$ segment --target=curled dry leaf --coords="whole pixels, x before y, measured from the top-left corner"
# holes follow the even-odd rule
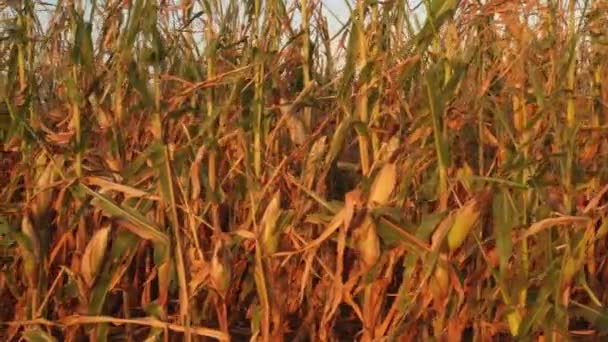
[[[583,214],[588,214],[599,206],[604,196],[608,191],[608,185],[605,185],[588,203],[583,210]]]
[[[501,145],[500,144],[498,140],[494,134],[485,126],[483,126],[482,134],[483,134],[484,141],[489,145],[493,147],[497,147]]]
[[[356,189],[349,192],[345,195],[345,204],[343,209],[344,213],[344,217],[343,218],[344,222],[344,226],[348,228],[355,224],[352,222],[355,217],[356,211],[362,206],[363,202],[363,194],[360,189]]]
[[[310,188],[313,184],[316,171],[320,162],[321,162],[327,148],[327,137],[323,136],[316,141],[313,145],[307,158],[306,164],[302,178],[303,180],[302,182],[305,187]]]
[[[304,124],[299,118],[291,114],[286,114],[286,124],[288,128],[289,132],[290,138],[295,145],[298,146],[302,145],[306,142],[307,134]]]
[[[114,121],[112,117],[102,108],[98,106],[97,105],[95,109],[96,117],[97,121],[101,129],[106,129],[111,128],[114,123],[113,121]]]
[[[227,257],[226,252],[222,243],[218,242],[214,248],[213,255],[210,266],[209,275],[211,285],[221,296],[225,296],[230,284],[231,276],[231,272],[230,268],[227,263]]]
[[[73,139],[74,131],[70,131],[68,132],[50,133],[46,135],[46,138],[50,141],[58,145],[66,145]]]
[[[124,194],[126,199],[133,198],[141,198],[139,197],[148,198],[155,198],[145,191],[140,190],[127,185],[119,184],[103,178],[94,176],[90,176],[83,179],[84,183],[97,186],[101,188],[105,192],[112,191],[116,191]]]
[[[394,156],[398,149],[401,141],[397,136],[392,136],[389,140],[388,142],[383,143],[381,148],[376,159],[377,161],[382,162],[389,162],[390,159]]]
[[[356,207],[360,207],[362,203],[362,193],[360,189],[355,189],[345,195],[345,206],[338,212],[337,212],[318,237],[305,246],[294,252],[279,252],[274,254],[275,256],[296,254],[315,248],[319,246],[341,227],[343,226],[349,227],[353,218]]]
[[[523,235],[520,240],[527,238],[540,232],[544,230],[555,226],[572,225],[577,224],[581,224],[589,222],[589,218],[582,216],[560,216],[562,217],[549,218],[536,222],[529,227]]]
[[[200,170],[201,163],[204,156],[205,150],[204,146],[201,146],[198,150],[196,156],[195,160],[194,160],[190,169],[190,177],[192,189],[191,195],[191,199],[194,200],[199,199],[201,191]]]
[[[190,259],[189,263],[191,266],[191,275],[188,288],[189,288],[189,293],[195,294],[199,287],[207,281],[209,276],[210,271],[210,267],[206,261],[199,259],[193,255],[188,259]]]
[[[82,257],[80,271],[87,285],[90,287],[93,283],[97,275],[102,264],[108,242],[111,227],[108,225],[96,231],[92,238],[87,245]]]
[[[244,229],[237,229],[232,232],[233,234],[245,239],[249,239],[251,240],[255,239],[255,234],[248,230]]]
[[[159,263],[157,267],[158,271],[157,276],[158,274],[158,281],[159,293],[158,300],[159,304],[163,305],[167,303],[172,271],[172,258],[168,257],[164,261]]]

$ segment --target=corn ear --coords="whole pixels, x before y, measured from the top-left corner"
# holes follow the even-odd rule
[[[435,299],[439,301],[447,297],[449,290],[449,273],[447,265],[445,262],[439,262],[436,267],[434,272],[429,280],[429,287],[432,294]]]
[[[231,273],[230,268],[227,263],[227,257],[222,243],[218,242],[215,246],[210,266],[210,272],[209,274],[211,286],[214,289],[223,297],[225,297],[229,288],[231,277]]]
[[[370,191],[369,200],[370,205],[383,205],[387,203],[394,188],[396,183],[397,171],[395,163],[386,163],[375,178]]]
[[[510,332],[513,337],[518,336],[519,330],[519,328],[521,324],[522,318],[519,312],[517,311],[512,311],[514,312],[510,312],[507,316],[507,319],[509,327]]]
[[[462,245],[471,229],[477,222],[480,216],[480,211],[479,204],[477,199],[472,199],[461,208],[454,218],[454,223],[447,236],[448,244],[450,251],[453,251],[457,249]]]
[[[367,215],[361,226],[357,230],[355,234],[355,240],[357,251],[358,251],[363,265],[365,269],[368,269],[375,265],[379,258],[381,253],[380,244],[380,240],[376,231],[375,224],[371,216]]]
[[[269,254],[273,254],[276,250],[278,245],[278,236],[276,230],[277,222],[279,217],[281,213],[280,206],[280,193],[281,192],[277,191],[270,202],[265,211],[262,219],[263,229],[261,238],[264,251]]]
[[[93,283],[101,266],[105,253],[108,242],[108,239],[110,231],[110,226],[106,226],[97,231],[87,245],[82,257],[80,270],[86,284],[90,287]]]
[[[53,176],[54,174],[53,169],[53,165],[50,161],[40,173],[37,181],[36,186],[39,192],[33,204],[32,209],[32,217],[35,223],[36,222],[45,215],[50,207],[52,199],[53,194],[51,189],[48,189],[49,185],[54,181]]]
[[[38,280],[38,271],[37,266],[40,259],[40,241],[35,231],[30,217],[27,214],[23,216],[21,228],[24,239],[19,239],[22,252],[25,276],[26,275],[30,282],[30,286],[34,287]]]

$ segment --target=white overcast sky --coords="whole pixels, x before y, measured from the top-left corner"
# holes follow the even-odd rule
[[[323,5],[326,13],[325,14],[328,20],[328,24],[330,25],[330,30],[334,31],[340,28],[339,24],[334,15],[340,20],[344,22],[349,15],[348,11],[349,11],[348,7],[346,4],[346,0],[323,0]]]
[[[349,16],[349,6],[346,4],[349,3],[351,8],[355,7],[354,6],[355,0],[320,0],[323,5],[324,13],[327,18],[330,30],[334,32],[341,28],[340,21],[345,22]],[[418,16],[422,15],[425,11],[424,6],[419,6],[415,12]],[[409,3],[412,8],[414,4],[418,4],[424,0],[410,0]]]
[[[347,21],[350,16],[350,8],[354,8],[357,0],[318,0],[322,6],[322,11],[327,20],[329,27],[330,35],[336,34]],[[43,26],[45,29],[48,23],[47,21],[53,10],[47,6],[45,13],[40,16]],[[87,13],[86,19],[90,10],[91,0],[85,0],[85,13]],[[425,9],[424,6],[419,6],[415,12],[418,16],[423,15]],[[410,7],[415,7],[415,4],[421,4],[419,3],[425,0],[409,0]],[[294,21],[297,22],[299,18],[299,14],[296,10],[294,14]],[[51,4],[56,4],[58,0],[41,0]],[[42,9],[46,6],[37,6],[38,9]],[[175,4],[179,4],[180,0],[175,0]],[[338,44],[338,40],[334,40],[334,43]],[[333,47],[337,49],[337,45]],[[93,29],[96,31],[97,27]],[[95,35],[98,32],[94,32]]]
[[[321,3],[323,8],[323,12],[327,19],[329,26],[330,33],[334,33],[342,27],[341,23],[345,23],[350,15],[348,2],[353,9],[356,0],[319,0]],[[45,2],[51,4],[56,4],[58,0],[42,0]],[[413,4],[417,4],[424,0],[410,0],[410,6]],[[44,26],[46,20],[48,17],[42,14],[41,18]],[[86,8],[90,8],[90,1],[85,0]],[[424,6],[420,6],[419,10],[417,14],[424,11]],[[46,6],[39,6],[38,9],[42,9]],[[179,1],[175,2],[179,4]],[[48,6],[46,9],[49,10]],[[296,17],[298,16],[296,12]]]

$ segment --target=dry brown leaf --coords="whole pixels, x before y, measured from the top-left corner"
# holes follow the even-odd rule
[[[224,248],[223,243],[218,241],[214,247],[212,259],[210,264],[209,275],[210,282],[212,287],[224,298],[229,287],[231,278],[231,272],[230,267],[227,263],[227,259],[226,252]]]
[[[46,136],[47,139],[55,144],[60,145],[64,145],[68,144],[73,138],[74,134],[73,130],[69,132],[63,132],[48,134]]]
[[[459,314],[458,317],[453,317],[448,321],[447,326],[447,341],[453,342],[457,342],[462,341],[463,332],[466,327],[466,319],[461,318],[462,314]]]
[[[414,132],[413,131],[409,137],[408,142],[411,144],[423,139],[430,135],[432,132],[432,128],[428,126],[424,126],[419,128],[417,128]]]
[[[346,194],[345,199],[345,205],[332,219],[321,234],[315,239],[303,247],[295,251],[274,253],[274,256],[283,256],[301,253],[308,250],[318,247],[343,225],[349,227],[356,208],[354,207],[361,206],[362,202],[362,193],[360,189],[356,189]]]
[[[295,116],[291,114],[286,114],[286,124],[288,128],[289,132],[290,138],[295,145],[298,146],[302,145],[306,142],[307,134],[304,124],[300,119]]]
[[[198,150],[195,158],[190,169],[190,177],[192,189],[191,196],[191,200],[195,200],[199,198],[201,193],[200,170],[201,163],[205,153],[205,147],[201,146]]]
[[[540,232],[546,229],[556,226],[566,225],[581,224],[589,222],[589,217],[580,216],[559,216],[561,217],[549,218],[545,219],[537,222],[533,224],[528,228],[520,239],[521,240],[527,238]]]
[[[390,159],[394,156],[396,152],[399,148],[399,144],[401,143],[401,139],[397,136],[391,136],[388,142],[383,143],[375,159],[377,162],[388,163]]]
[[[600,202],[608,190],[608,185],[605,185],[589,202],[586,206],[583,211],[583,214],[588,214],[593,210],[599,206]]]
[[[323,136],[316,141],[311,148],[310,152],[307,157],[306,166],[304,171],[303,176],[302,184],[307,188],[311,188],[313,184],[316,170],[318,166],[317,165],[322,161],[326,151],[327,147],[327,137]]]
[[[197,253],[192,247],[189,252],[189,264],[191,268],[191,275],[190,280],[188,286],[190,294],[194,295],[201,285],[205,283],[208,279],[210,267],[206,261],[202,259],[199,259],[196,255]]]
[[[363,202],[363,194],[361,190],[357,189],[349,192],[345,195],[344,216],[343,215],[344,226],[348,228],[352,225],[352,220],[355,214],[356,210],[362,206]]]
[[[182,333],[186,331],[186,327],[175,324],[164,322],[157,319],[148,317],[142,318],[135,318],[127,319],[105,316],[89,316],[74,315],[65,317],[60,320],[60,323],[66,326],[72,326],[85,324],[106,323],[117,325],[129,324],[147,326],[170,330],[180,332]],[[190,327],[190,332],[197,335],[212,337],[221,341],[230,341],[229,337],[224,333],[218,330],[200,327]],[[15,322],[12,324],[16,324],[19,322]]]
[[[116,191],[121,193],[125,195],[125,198],[139,198],[158,199],[158,197],[150,194],[145,191],[140,190],[126,185],[116,183],[106,179],[99,177],[94,176],[90,176],[83,179],[84,184],[94,185],[100,187],[103,192],[106,193],[110,191]]]

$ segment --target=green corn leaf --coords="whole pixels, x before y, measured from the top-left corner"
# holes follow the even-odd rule
[[[133,224],[128,226],[131,231],[143,239],[150,240],[165,245],[169,245],[169,238],[157,228],[154,224],[150,222],[142,215],[132,208],[123,207],[115,203],[106,196],[99,193],[82,184],[78,184],[79,189],[94,198],[92,204],[99,207],[106,212],[108,216],[115,218],[123,219]]]

